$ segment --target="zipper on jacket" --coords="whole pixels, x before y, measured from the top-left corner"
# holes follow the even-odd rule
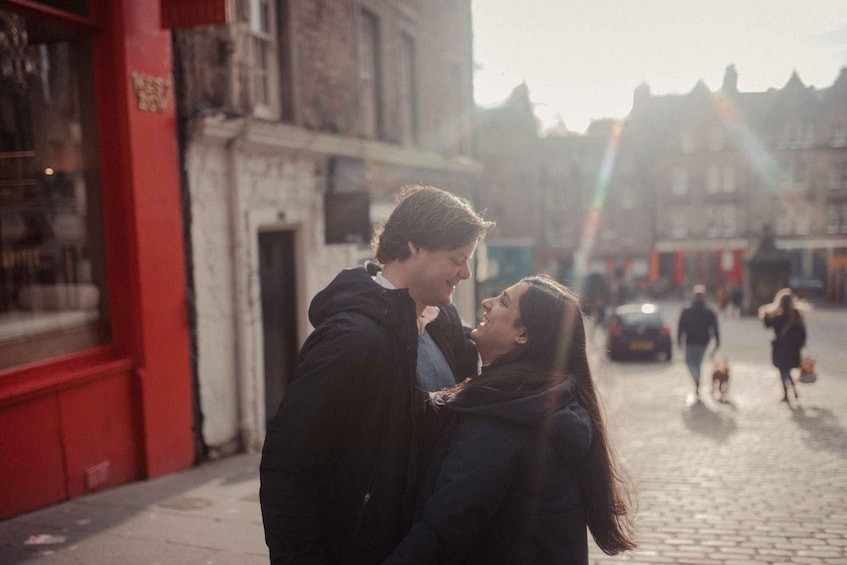
[[[358,535],[362,525],[366,508],[370,501],[372,492],[375,485],[376,479],[383,455],[387,446],[387,440],[384,439],[380,447],[377,459],[364,495],[361,504],[359,513],[353,533],[354,538]]]

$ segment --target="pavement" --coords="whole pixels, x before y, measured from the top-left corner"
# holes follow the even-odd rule
[[[133,483],[78,498],[0,522],[0,564],[147,565],[256,565],[268,563],[259,505],[258,454],[241,454],[155,479]]]
[[[800,398],[788,404],[780,402],[782,392],[776,370],[769,365],[768,335],[755,319],[722,319],[723,353],[731,359],[730,395],[723,403],[709,396],[707,379],[698,401],[678,350],[670,363],[648,362],[610,363],[602,354],[603,334],[598,330],[592,366],[607,409],[609,425],[632,482],[638,506],[636,520],[639,548],[612,558],[591,547],[591,565],[619,563],[735,565],[757,563],[792,564],[847,564],[847,377],[840,363],[819,363],[819,382],[799,387]],[[148,481],[137,482],[79,498],[0,522],[0,564],[167,564],[267,564],[258,499],[258,454],[242,454]],[[847,314],[807,314],[814,335],[822,337],[847,327]],[[816,349],[819,358],[838,359],[844,355],[843,337],[828,336],[843,346],[838,350]],[[680,305],[668,305],[668,319],[674,322]]]

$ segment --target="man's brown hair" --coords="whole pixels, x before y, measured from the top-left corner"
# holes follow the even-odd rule
[[[415,246],[429,251],[452,250],[483,238],[495,226],[494,222],[485,220],[473,210],[467,200],[436,187],[415,185],[404,188],[398,196],[394,210],[383,224],[376,228],[372,244],[376,251],[376,260],[382,264],[397,260],[403,260],[411,256],[407,243],[412,242]]]

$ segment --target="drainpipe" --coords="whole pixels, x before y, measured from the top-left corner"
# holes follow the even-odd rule
[[[252,270],[254,263],[251,259],[251,229],[239,179],[238,168],[246,138],[249,121],[245,119],[236,135],[226,143],[226,153],[228,162],[229,184],[230,235],[231,239],[230,251],[232,260],[235,312],[234,326],[235,331],[234,356],[235,355],[238,432],[241,448],[248,451],[259,449],[260,432],[256,422],[258,401],[260,397],[258,371],[256,364],[253,324],[258,323],[255,314],[257,303],[251,293],[251,279],[256,275]]]
[[[177,124],[178,157],[184,252],[186,280],[186,304],[189,332],[190,363],[192,386],[193,420],[193,431],[195,450],[195,465],[208,459],[208,447],[205,442],[202,433],[204,417],[200,404],[199,377],[197,355],[197,313],[196,309],[192,243],[191,234],[192,217],[191,212],[191,197],[186,160],[188,145],[188,133],[189,119],[185,101],[183,97],[184,73],[181,48],[178,39],[178,31],[171,33],[173,60],[173,71],[175,88],[174,96]]]

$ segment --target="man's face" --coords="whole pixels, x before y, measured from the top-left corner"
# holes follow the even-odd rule
[[[409,292],[417,304],[427,306],[447,304],[451,302],[453,291],[460,282],[470,278],[469,261],[473,254],[477,244],[475,240],[455,249],[432,251],[421,248],[416,248],[413,244],[409,243],[411,254],[407,260],[411,275],[409,286]]]

